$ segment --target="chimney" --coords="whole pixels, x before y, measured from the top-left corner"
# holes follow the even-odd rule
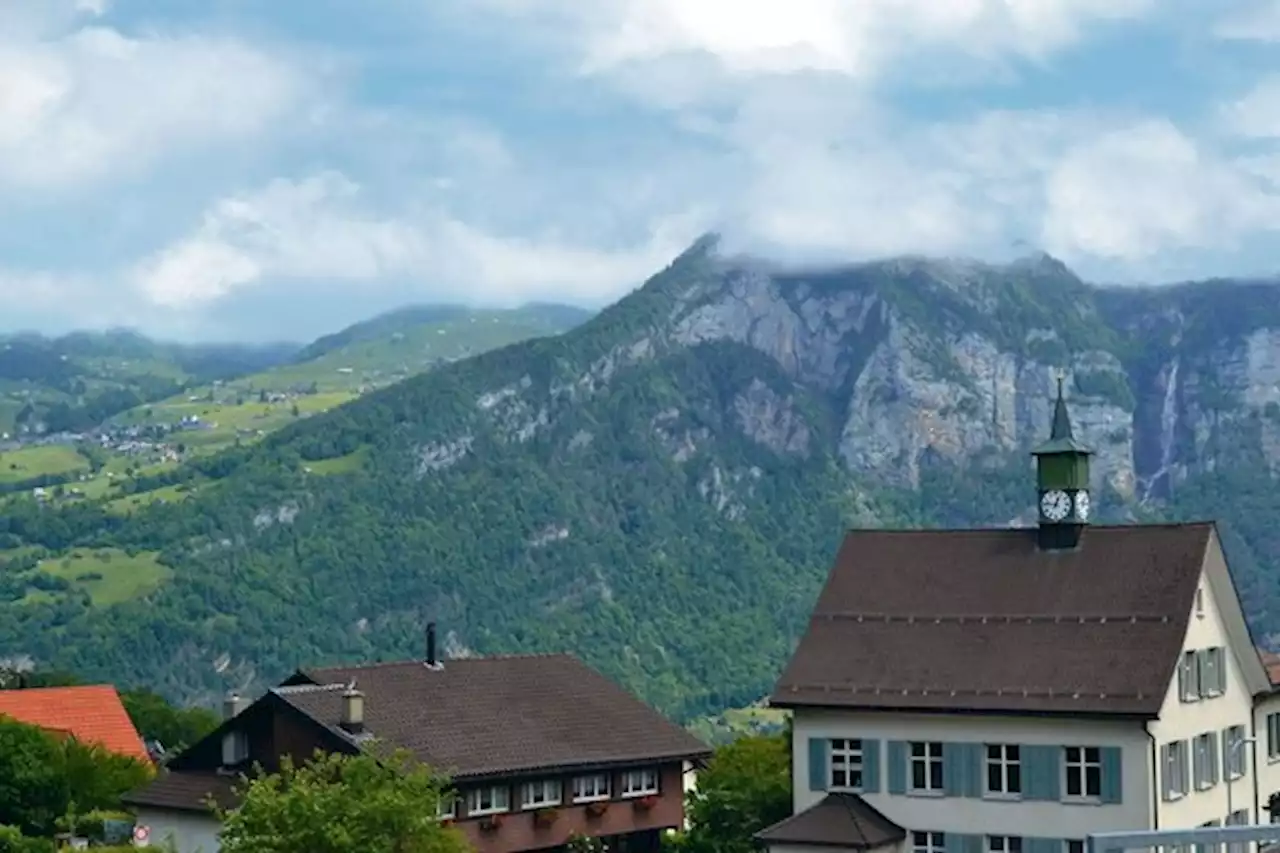
[[[226,695],[223,702],[223,719],[228,720],[236,716],[247,708],[248,702],[240,696],[234,690]]]
[[[353,680],[342,693],[342,713],[340,727],[350,734],[361,734],[364,729],[364,694],[357,689]]]
[[[436,632],[436,622],[428,622],[426,630],[426,654],[425,665],[430,669],[437,670],[442,668],[442,664],[437,657]]]

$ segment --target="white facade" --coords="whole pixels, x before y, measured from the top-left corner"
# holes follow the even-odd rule
[[[1251,640],[1216,537],[1212,539],[1178,662],[1169,661],[1172,677],[1157,720],[1062,718],[954,713],[913,714],[801,708],[794,712],[793,780],[795,814],[820,802],[829,790],[855,790],[874,808],[906,830],[905,850],[926,853],[1083,853],[1085,837],[1092,832],[1187,828],[1211,824],[1268,822],[1269,795],[1280,790],[1280,695],[1274,694]],[[838,770],[856,762],[861,775],[854,787]],[[774,846],[770,853],[804,853],[797,847]],[[933,843],[913,845],[914,833],[941,833],[918,841]],[[1240,770],[1229,786],[1225,777],[1229,766]],[[1236,750],[1229,746],[1236,737],[1245,738]],[[1009,782],[1012,765],[1018,782]]]
[[[218,839],[220,824],[213,815],[187,811],[163,810],[139,806],[137,810],[137,824],[150,829],[149,842],[150,846],[164,850],[171,849],[177,853],[218,853],[220,846]]]

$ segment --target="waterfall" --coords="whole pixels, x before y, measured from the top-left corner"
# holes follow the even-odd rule
[[[1163,480],[1167,486],[1172,475],[1171,468],[1174,460],[1175,436],[1178,415],[1177,408],[1177,390],[1180,361],[1176,356],[1169,368],[1166,378],[1160,418],[1160,465],[1148,480],[1143,500],[1151,498]]]

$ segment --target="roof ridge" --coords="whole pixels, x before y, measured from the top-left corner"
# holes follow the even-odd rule
[[[1035,525],[1019,526],[1002,525],[987,527],[846,527],[846,533],[920,534],[924,533],[973,534],[984,534],[989,535],[1012,532],[1035,532]],[[1216,526],[1217,521],[1210,519],[1199,519],[1187,521],[1169,521],[1134,523],[1090,523],[1089,530],[1170,529],[1209,527]]]
[[[497,662],[514,660],[563,658],[579,661],[579,657],[569,652],[529,652],[471,656],[454,658],[443,658],[440,663],[449,664]],[[312,667],[304,667],[299,670],[305,675],[318,674],[328,672],[372,669],[421,665],[425,663],[421,658],[408,658],[394,661],[378,661],[365,663],[340,664]]]

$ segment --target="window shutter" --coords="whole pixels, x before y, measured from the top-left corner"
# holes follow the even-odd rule
[[[887,746],[887,780],[888,794],[906,794],[907,755],[907,747],[905,742],[899,741],[888,741]]]
[[[866,793],[879,793],[881,789],[880,772],[880,754],[881,742],[877,739],[862,739],[862,746],[863,764],[862,775],[863,779],[862,790]]]
[[[968,781],[969,773],[966,767],[969,755],[967,744],[951,743],[943,743],[943,773],[944,791],[947,796],[963,797],[968,795]]]
[[[829,740],[821,738],[810,738],[808,743],[809,755],[809,791],[827,791],[829,778],[827,766]]]
[[[1209,696],[1211,684],[1211,666],[1208,652],[1204,651],[1198,651],[1194,653],[1195,669],[1196,667],[1197,694],[1201,697]]]
[[[1160,774],[1162,795],[1164,800],[1168,801],[1172,799],[1173,791],[1173,776],[1171,764],[1171,748],[1169,744],[1165,744],[1160,747],[1160,763],[1161,769]]]
[[[1192,789],[1190,783],[1190,763],[1187,759],[1188,741],[1180,741],[1180,753],[1182,759],[1178,768],[1181,781],[1181,790],[1189,793]]]
[[[965,853],[984,853],[985,845],[985,840],[983,835],[966,835],[964,838]]]
[[[1062,853],[1064,846],[1061,840],[1052,838],[1048,838],[1026,837],[1024,845],[1024,853]]]
[[[944,849],[945,853],[969,853],[966,841],[967,836],[960,833],[946,832],[944,835]]]
[[[944,793],[949,796],[970,797],[982,797],[982,745],[966,743],[943,743],[943,769]]]
[[[1122,752],[1120,748],[1114,747],[1104,747],[1100,749],[1101,767],[1101,802],[1108,804],[1122,804],[1123,779],[1122,774]]]
[[[1021,750],[1023,798],[1027,800],[1058,801],[1061,797],[1061,748],[1056,746],[1030,745],[1022,745]]]
[[[1210,734],[1206,739],[1208,743],[1209,762],[1207,783],[1211,786],[1217,784],[1220,778],[1219,766],[1220,762],[1219,754],[1220,750],[1218,738]]]
[[[1185,665],[1185,656],[1180,656],[1178,662],[1177,670],[1178,682],[1178,691],[1180,700],[1185,701],[1188,692],[1187,677],[1187,669]]]

